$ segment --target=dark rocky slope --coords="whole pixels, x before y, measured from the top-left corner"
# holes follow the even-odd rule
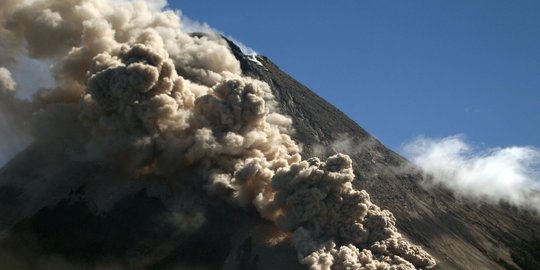
[[[423,246],[437,258],[440,269],[540,269],[540,220],[538,216],[504,205],[495,206],[455,199],[450,192],[442,189],[426,190],[420,186],[422,175],[406,160],[383,145],[339,110],[285,73],[264,56],[247,57],[234,44],[230,44],[236,57],[241,61],[243,72],[266,82],[272,87],[280,108],[284,113],[293,117],[293,124],[296,130],[295,139],[304,144],[304,156],[310,156],[317,145],[332,145],[333,141],[341,140],[345,134],[357,148],[349,153],[353,158],[357,179],[355,183],[358,188],[366,189],[375,203],[393,212],[397,219],[399,229],[414,242]]]

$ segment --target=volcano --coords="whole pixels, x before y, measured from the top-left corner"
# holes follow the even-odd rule
[[[5,52],[24,43],[31,58],[54,61],[55,88],[41,88],[31,101],[15,99],[15,84],[4,67],[0,84],[0,104],[12,123],[35,140],[0,170],[0,269],[434,269],[540,269],[540,221],[538,214],[502,203],[495,205],[455,197],[450,191],[441,187],[423,188],[422,183],[429,177],[404,158],[387,148],[343,113],[281,70],[265,56],[246,54],[233,42],[214,33],[184,33],[176,14],[142,2],[104,6],[92,0],[81,0],[74,6],[56,1],[42,0],[19,5],[8,0],[2,7],[0,37],[19,41],[0,45]]]
[[[254,212],[224,205],[219,199],[211,199],[198,187],[169,187],[159,176],[150,174],[133,179],[118,179],[124,176],[114,168],[92,163],[74,161],[68,154],[69,142],[53,140],[46,142],[35,142],[0,170],[1,227],[4,233],[1,269],[59,269],[63,267],[106,265],[144,265],[150,269],[271,269],[280,263],[288,269],[302,268],[288,246],[264,248],[250,234],[250,230],[272,230],[271,226],[260,220]],[[424,189],[420,184],[423,180],[422,174],[405,159],[387,148],[343,113],[282,71],[266,57],[246,55],[232,42],[228,40],[228,45],[241,65],[242,73],[268,83],[282,112],[293,117],[294,139],[302,143],[305,156],[329,155],[335,142],[345,138],[356,148],[351,154],[356,175],[354,187],[368,191],[372,200],[395,215],[398,221],[397,226],[407,238],[422,246],[435,257],[440,269],[538,269],[540,265],[540,223],[537,216],[505,205],[497,206],[455,199],[450,192],[442,189]],[[162,221],[171,214],[162,200],[173,200],[177,196],[182,197],[183,204],[189,204],[190,211],[176,216],[189,222],[179,227]],[[98,211],[91,193],[100,193],[119,198],[106,212]],[[33,189],[42,190],[39,199],[28,200]],[[33,262],[17,261],[18,256],[37,259]],[[186,174],[185,179],[199,176]]]

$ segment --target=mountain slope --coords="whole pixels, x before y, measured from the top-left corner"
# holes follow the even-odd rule
[[[373,201],[392,212],[398,220],[397,227],[415,243],[423,245],[433,255],[437,258],[441,269],[538,269],[540,265],[540,219],[536,216],[508,206],[496,206],[455,199],[450,192],[442,189],[425,190],[420,185],[423,176],[406,160],[384,146],[343,113],[282,71],[277,66],[264,56],[245,56],[236,45],[229,43],[245,74],[263,80],[271,86],[280,108],[284,113],[293,117],[293,124],[296,131],[293,137],[304,144],[304,155],[321,154],[317,150],[321,144],[331,149],[333,144],[345,141],[345,148],[350,148],[348,153],[353,158],[356,177],[355,185],[359,188],[367,190]]]
[[[94,269],[99,268],[192,269],[302,269],[293,246],[277,240],[271,246],[263,235],[277,235],[275,239],[282,237],[271,222],[263,220],[253,206],[241,207],[226,203],[223,198],[209,194],[205,179],[193,169],[171,173],[174,181],[154,172],[150,163],[135,173],[123,171],[132,168],[124,161],[90,162],[82,158],[81,141],[51,136],[33,144],[0,170],[0,269]],[[506,206],[493,206],[458,200],[447,191],[440,189],[425,190],[421,187],[422,175],[406,160],[387,148],[340,111],[282,71],[264,56],[244,56],[237,46],[229,42],[230,49],[240,63],[243,74],[267,82],[275,97],[275,106],[283,113],[291,117],[295,131],[293,138],[303,145],[303,157],[326,156],[343,151],[352,156],[356,177],[354,185],[369,192],[372,201],[395,214],[399,230],[415,244],[420,244],[437,259],[439,269],[537,269],[540,262],[538,243],[540,224],[537,217]]]

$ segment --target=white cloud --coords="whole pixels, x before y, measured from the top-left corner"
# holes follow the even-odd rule
[[[540,158],[540,151],[536,148],[525,146],[516,146],[483,150],[476,149],[466,142],[461,134],[438,139],[419,137],[403,146],[403,154],[430,176],[424,183],[426,186],[441,185],[454,191],[456,195],[474,199],[478,199],[493,203],[504,201],[516,206],[540,210],[540,176],[539,172]]]

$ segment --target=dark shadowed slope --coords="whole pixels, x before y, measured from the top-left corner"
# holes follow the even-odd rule
[[[374,202],[393,212],[397,219],[399,229],[414,242],[422,245],[437,258],[441,269],[540,269],[540,221],[538,217],[508,206],[494,206],[454,199],[450,192],[440,189],[425,190],[419,184],[422,180],[422,175],[406,160],[383,145],[343,113],[282,71],[277,66],[264,56],[244,56],[235,44],[230,44],[236,57],[241,61],[241,66],[244,73],[267,82],[271,87],[282,111],[293,118],[293,124],[296,130],[295,139],[304,144],[304,155],[322,154],[326,151],[317,151],[321,145],[328,146],[326,152],[337,142],[345,142],[345,148],[350,148],[349,153],[354,160],[357,187],[367,190]]]
[[[296,254],[292,246],[283,244],[270,248],[261,246],[258,239],[251,237],[255,231],[274,227],[268,222],[261,220],[255,210],[251,211],[232,206],[215,197],[209,197],[199,184],[189,185],[201,181],[194,173],[179,174],[174,183],[153,174],[139,177],[124,173],[113,167],[90,163],[73,161],[63,145],[50,142],[46,144],[33,144],[0,170],[0,264],[0,270],[127,269],[254,269],[274,269],[278,267],[282,269],[303,269],[297,261]],[[179,198],[181,203],[174,203]],[[274,263],[276,257],[281,259]]]

